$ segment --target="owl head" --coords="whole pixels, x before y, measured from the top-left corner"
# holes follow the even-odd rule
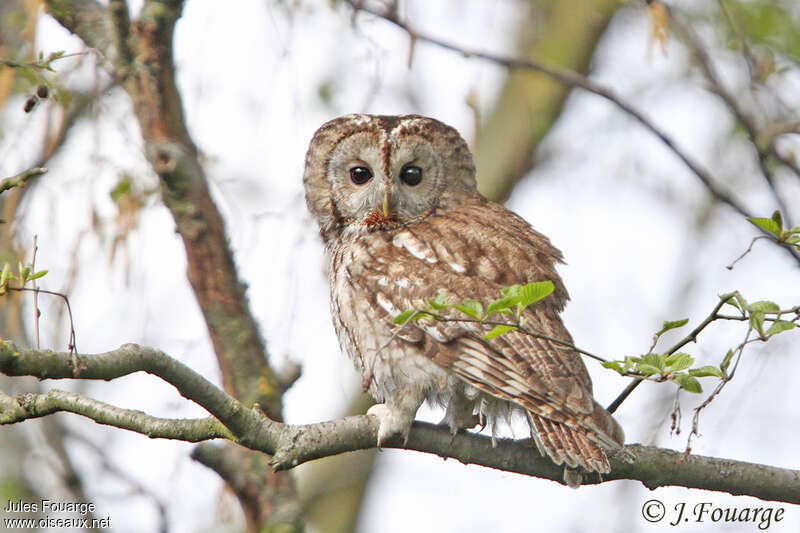
[[[322,125],[313,136],[306,157],[304,180],[306,199],[310,210],[320,225],[321,232],[326,241],[347,231],[377,231],[394,229],[423,219],[438,210],[450,208],[477,194],[474,162],[466,143],[456,130],[437,120],[417,115],[385,116],[354,114],[337,118]]]

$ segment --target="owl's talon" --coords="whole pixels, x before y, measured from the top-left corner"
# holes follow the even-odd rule
[[[403,412],[399,411],[393,410],[385,404],[376,404],[368,409],[366,415],[376,417],[380,420],[377,441],[378,448],[382,448],[384,444],[393,439],[398,435],[402,435],[404,447],[407,444],[413,419],[409,420]]]

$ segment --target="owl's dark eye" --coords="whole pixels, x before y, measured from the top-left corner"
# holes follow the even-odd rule
[[[410,165],[403,167],[400,173],[400,178],[402,182],[410,186],[415,186],[419,184],[422,180],[423,174],[422,169],[417,166]]]
[[[369,181],[373,176],[372,172],[369,168],[362,166],[357,166],[350,169],[350,178],[353,183],[357,185],[362,185]]]

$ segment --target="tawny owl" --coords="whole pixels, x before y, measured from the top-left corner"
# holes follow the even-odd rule
[[[488,341],[484,336],[492,327],[477,323],[425,320],[396,325],[392,319],[407,309],[423,309],[441,290],[459,301],[470,298],[484,303],[498,298],[501,287],[547,280],[555,283],[553,294],[524,311],[527,328],[570,343],[571,339],[559,316],[569,295],[554,268],[562,256],[545,237],[514,213],[477,193],[474,161],[466,144],[456,130],[436,120],[420,116],[347,115],[326,123],[315,133],[307,153],[304,180],[307,204],[318,223],[329,254],[332,316],[341,347],[354,362],[371,394],[380,403],[368,412],[380,418],[378,444],[398,434],[407,439],[416,412],[424,400],[446,407],[445,420],[453,431],[474,426],[476,416],[492,426],[516,413],[524,414],[539,451],[565,467],[565,481],[577,485],[581,471],[607,473],[610,469],[606,451],[619,449],[624,441],[623,430],[593,398],[591,380],[579,354],[552,342],[513,331]]]

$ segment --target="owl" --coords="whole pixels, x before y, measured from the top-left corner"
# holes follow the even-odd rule
[[[497,299],[502,287],[548,280],[554,284],[553,294],[523,312],[527,328],[571,344],[572,340],[559,316],[569,296],[554,266],[562,261],[561,253],[519,216],[477,192],[475,163],[466,143],[455,129],[435,119],[415,115],[381,116],[354,114],[331,120],[316,130],[307,152],[303,179],[308,208],[317,222],[328,252],[332,318],[341,347],[353,361],[371,395],[379,402],[367,412],[379,418],[378,446],[398,435],[406,440],[418,409],[424,401],[445,407],[444,421],[454,434],[460,429],[489,424],[494,435],[498,424],[522,415],[541,454],[565,466],[565,483],[578,486],[584,472],[610,472],[607,452],[619,450],[625,441],[622,428],[593,398],[591,379],[579,354],[559,344],[514,330],[488,341],[490,326],[478,322],[444,321],[428,318],[399,325],[392,320],[406,309],[426,309],[429,300],[441,293],[459,302],[469,298],[483,303]],[[458,311],[441,311],[446,318],[465,318]]]

